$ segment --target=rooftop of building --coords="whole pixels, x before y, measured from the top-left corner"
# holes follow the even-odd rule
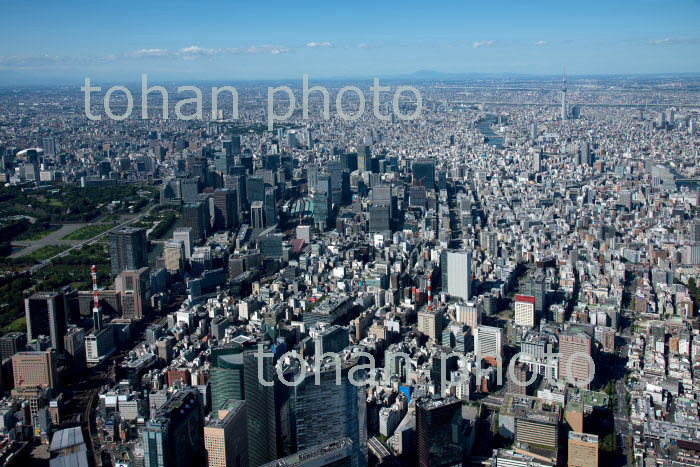
[[[559,404],[531,396],[512,394],[506,394],[504,398],[501,413],[503,415],[553,423],[559,423],[561,408]]]
[[[580,441],[588,443],[598,443],[599,439],[598,435],[579,432],[571,431],[570,430],[568,439],[571,440]]]
[[[585,408],[604,408],[608,407],[609,401],[609,396],[604,393],[580,388],[571,388],[567,391],[566,408],[570,409],[578,407],[582,405]]]
[[[81,427],[74,427],[61,430],[55,432],[50,445],[50,451],[54,452],[66,449],[77,445],[84,444],[84,440]]]
[[[345,450],[349,452],[353,444],[351,439],[347,438],[343,438],[318,445],[301,451],[281,459],[265,464],[260,467],[291,467],[310,464],[316,459],[320,460],[329,455]]]

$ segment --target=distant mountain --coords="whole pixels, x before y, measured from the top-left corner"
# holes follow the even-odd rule
[[[462,80],[485,79],[509,79],[532,78],[536,75],[532,75],[517,73],[492,73],[470,72],[443,72],[426,69],[422,69],[409,74],[392,76],[397,79],[422,80]]]

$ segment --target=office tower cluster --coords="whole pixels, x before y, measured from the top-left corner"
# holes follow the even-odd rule
[[[223,98],[211,120],[161,119],[153,111],[162,91],[150,91],[151,119],[85,120],[70,109],[83,107],[64,89],[0,92],[0,175],[5,186],[0,201],[3,261],[0,350],[0,463],[39,464],[38,451],[60,465],[179,466],[532,466],[659,465],[692,465],[697,456],[700,349],[697,314],[700,267],[700,191],[698,184],[698,87],[693,77],[566,77],[551,79],[511,77],[415,82],[423,97],[421,114],[414,121],[391,116],[395,102],[381,91],[375,117],[323,119],[324,93],[313,90],[307,120],[296,112],[269,130],[259,82],[240,86],[239,120]],[[396,103],[403,116],[416,110],[419,102],[404,91]],[[342,109],[351,113],[360,108],[347,91]]]

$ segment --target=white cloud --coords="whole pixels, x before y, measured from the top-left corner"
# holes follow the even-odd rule
[[[149,48],[147,49],[141,49],[136,51],[131,55],[138,57],[160,57],[169,55],[170,53],[167,49],[153,48]]]
[[[358,45],[357,43],[357,48],[364,49],[372,48],[373,46],[371,44],[365,43],[359,43]]]
[[[696,44],[700,43],[700,38],[695,37],[675,38],[671,38],[667,37],[666,38],[651,40],[648,42],[653,45],[669,45],[690,44]]]
[[[548,41],[542,40],[540,40],[534,43],[536,44],[534,45],[539,46],[543,46],[548,45]]]
[[[127,56],[138,57],[147,57],[151,58],[158,57],[164,57],[181,58],[187,60],[191,60],[202,57],[214,56],[224,54],[273,54],[273,55],[291,52],[289,47],[278,45],[255,45],[247,47],[228,48],[222,49],[205,48],[196,45],[192,45],[175,51],[171,51],[164,49],[155,48],[139,50]]]
[[[33,56],[0,56],[0,67],[24,69],[39,69],[49,67],[68,67],[98,65],[113,61],[113,56],[100,57],[90,56],[73,57],[69,56],[56,56],[45,54]]]
[[[236,53],[259,54],[271,54],[276,55],[286,53],[293,51],[288,47],[286,46],[276,45],[255,45],[257,46],[252,46],[242,49],[231,49]]]
[[[495,45],[495,41],[493,40],[485,40],[483,41],[479,41],[473,42],[472,47],[474,48],[491,47]]]
[[[313,41],[306,44],[306,46],[310,48],[329,47],[333,47],[333,43],[327,41],[321,42],[317,42]]]
[[[193,46],[186,47],[179,50],[179,53],[183,55],[200,56],[204,55],[205,56],[209,56],[218,54],[221,50],[215,49],[203,48],[195,45],[191,45]]]
[[[292,48],[281,45],[255,45],[246,47],[218,49],[206,48],[194,45],[175,50],[171,50],[160,48],[143,48],[132,52],[118,53],[101,56],[57,56],[45,54],[32,56],[0,56],[0,69],[38,69],[68,67],[102,65],[139,59],[148,60],[162,59],[167,60],[195,60],[200,57],[209,57],[223,55],[267,54],[276,55],[293,52]]]

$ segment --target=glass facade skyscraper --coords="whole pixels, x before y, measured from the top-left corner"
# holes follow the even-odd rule
[[[422,186],[429,190],[435,190],[435,161],[431,159],[418,159],[412,163],[413,185]]]
[[[204,448],[202,408],[199,399],[199,395],[195,390],[178,392],[158,410],[154,418],[148,421],[142,435],[144,450],[144,467],[181,467],[202,466],[206,457]]]
[[[297,450],[303,450],[325,442],[346,437],[353,441],[352,466],[366,465],[367,452],[366,401],[365,387],[357,387],[350,383],[348,376],[349,366],[342,366],[340,384],[336,384],[336,369],[334,365],[330,365],[320,371],[320,384],[316,384],[315,374],[308,374],[302,383],[290,389],[290,416]],[[356,373],[353,378],[361,378],[361,373]]]

